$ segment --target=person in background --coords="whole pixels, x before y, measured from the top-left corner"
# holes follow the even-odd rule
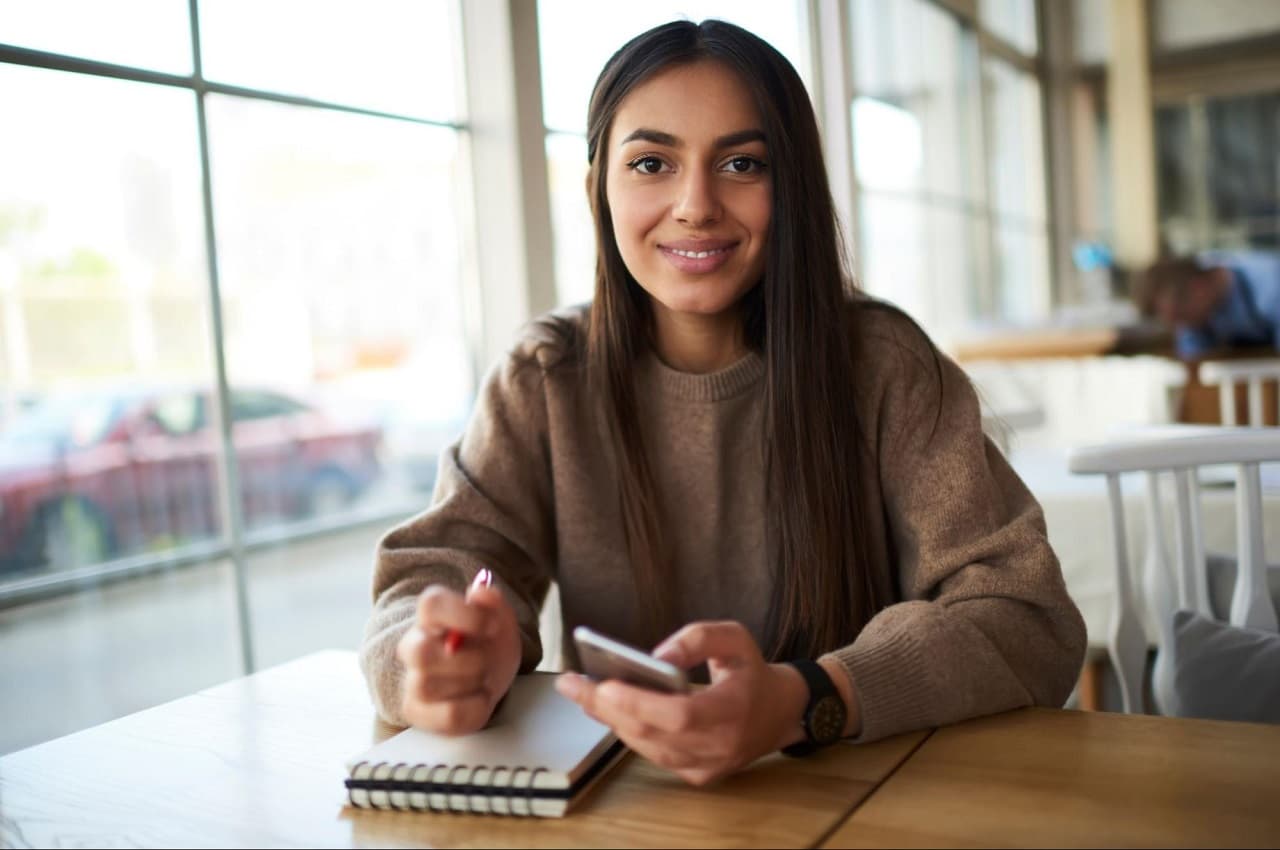
[[[1216,351],[1239,347],[1270,346],[1280,351],[1280,253],[1255,251],[1245,252],[1213,251],[1194,256],[1180,256],[1161,259],[1146,269],[1139,281],[1135,299],[1143,314],[1155,316],[1175,330],[1177,354],[1184,359],[1202,358]]]
[[[1061,706],[1077,680],[1085,648],[1084,622],[1067,592],[1038,503],[982,430],[978,398],[964,373],[903,312],[857,292],[847,272],[812,103],[796,71],[776,49],[738,26],[713,21],[668,23],[635,37],[611,57],[594,88],[588,116],[588,183],[598,254],[593,302],[536,319],[487,375],[465,435],[442,456],[433,506],[382,538],[373,577],[374,608],[361,651],[362,667],[382,717],[447,735],[483,728],[518,673],[540,662],[539,609],[553,581],[559,588],[564,637],[584,624],[687,669],[707,668],[710,686],[679,696],[565,672],[556,686],[642,756],[695,784],[710,782],[779,749],[797,756],[848,737],[863,741],[1029,705]],[[571,640],[559,648],[572,670],[579,667]]]

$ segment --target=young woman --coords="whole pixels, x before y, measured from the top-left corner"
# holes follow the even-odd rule
[[[1061,705],[1082,663],[1085,632],[1047,540],[1040,507],[981,430],[978,402],[966,376],[902,313],[856,293],[848,283],[813,110],[797,73],[774,48],[739,27],[710,21],[669,23],[636,37],[609,60],[595,87],[589,113],[590,192],[599,254],[593,303],[536,321],[486,378],[467,432],[442,460],[434,505],[381,541],[374,579],[375,606],[361,656],[376,704],[387,720],[453,734],[482,728],[515,676],[541,660],[537,612],[552,580],[559,586],[565,635],[580,623],[641,646],[686,669],[706,663],[711,686],[676,696],[565,673],[557,685],[634,749],[693,783],[706,783],[778,748],[802,753],[844,736],[865,740],[1027,705]],[[486,567],[495,577],[492,587],[467,586]],[[445,644],[450,629],[465,635],[455,652]]]

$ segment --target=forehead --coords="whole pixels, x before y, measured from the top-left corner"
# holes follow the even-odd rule
[[[642,127],[669,133],[692,145],[736,131],[761,128],[760,116],[750,89],[744,80],[725,64],[711,59],[665,69],[638,85],[622,100],[614,120],[612,137],[621,141],[630,131]]]

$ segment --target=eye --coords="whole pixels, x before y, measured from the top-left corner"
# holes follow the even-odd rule
[[[659,173],[663,170],[664,164],[661,159],[655,156],[642,156],[628,163],[628,167],[643,174],[651,175]]]
[[[766,166],[764,162],[754,157],[742,155],[731,158],[725,164],[724,169],[732,174],[745,175],[757,173],[765,169]]]

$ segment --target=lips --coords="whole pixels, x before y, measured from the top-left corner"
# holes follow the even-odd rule
[[[660,243],[658,247],[662,250],[669,251],[682,255],[712,254],[716,252],[725,252],[736,246],[737,241],[729,239],[685,239]]]
[[[739,243],[734,240],[697,240],[687,239],[658,244],[659,249],[667,260],[680,271],[691,274],[703,274],[715,271],[726,263]]]

